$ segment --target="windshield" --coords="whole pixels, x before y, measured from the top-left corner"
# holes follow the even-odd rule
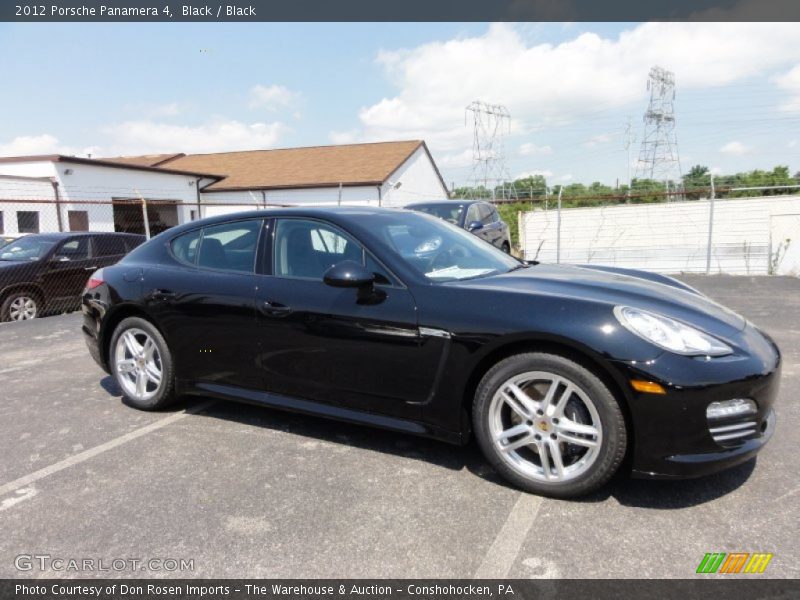
[[[459,226],[461,222],[461,216],[463,212],[463,206],[458,204],[437,204],[435,205],[411,206],[410,209],[432,215]]]
[[[507,272],[525,264],[462,229],[435,218],[407,211],[388,219],[382,218],[371,229],[411,267],[432,282],[456,281]]]
[[[5,261],[31,261],[40,259],[54,244],[55,240],[50,240],[32,237],[23,237],[7,245],[0,248],[0,260]]]

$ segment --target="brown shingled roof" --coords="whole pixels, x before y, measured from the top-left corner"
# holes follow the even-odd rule
[[[136,156],[125,156],[102,159],[109,162],[113,162],[128,165],[151,167],[155,167],[179,157],[186,156],[182,153],[168,153],[166,154],[152,154]]]
[[[421,146],[428,152],[423,140],[388,142],[267,150],[245,151],[207,154],[179,155],[158,165],[167,168],[224,174],[225,178],[207,187],[203,191],[226,191],[242,189],[281,189],[301,187],[311,187],[367,185],[381,185]]]

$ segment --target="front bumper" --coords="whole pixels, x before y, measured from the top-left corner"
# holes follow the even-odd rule
[[[645,364],[617,363],[621,374],[626,380],[645,379],[659,383],[668,391],[665,395],[630,392],[628,405],[633,432],[632,475],[636,477],[670,479],[699,477],[738,465],[754,457],[769,440],[775,431],[776,419],[773,404],[778,393],[781,367],[780,353],[772,340],[748,323],[743,331],[740,347],[747,350],[731,356],[706,360],[667,353]],[[744,398],[755,400],[757,413],[718,422],[707,420],[706,409],[711,402],[735,399]],[[718,426],[742,425],[746,422],[751,433],[735,439],[715,440],[713,429]]]

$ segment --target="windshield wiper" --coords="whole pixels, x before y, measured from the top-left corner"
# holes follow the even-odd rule
[[[521,262],[520,264],[516,265],[509,270],[508,272],[510,272],[525,268],[528,268],[533,265],[527,263],[523,263]]]

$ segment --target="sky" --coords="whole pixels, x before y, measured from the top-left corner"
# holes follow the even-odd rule
[[[610,185],[627,182],[629,167],[625,125],[630,120],[633,139],[630,152],[634,175],[648,99],[647,74],[655,64],[675,72],[677,137],[683,171],[698,163],[724,173],[783,165],[800,171],[800,24],[710,23],[632,23],[498,24],[461,23],[133,24],[0,24],[0,156],[59,153],[97,157],[162,152],[206,152],[407,139],[425,139],[448,184],[464,185],[471,176],[473,130],[464,108],[474,100],[504,105],[511,114],[510,126],[502,139],[508,175],[544,174],[549,184],[600,181]]]

